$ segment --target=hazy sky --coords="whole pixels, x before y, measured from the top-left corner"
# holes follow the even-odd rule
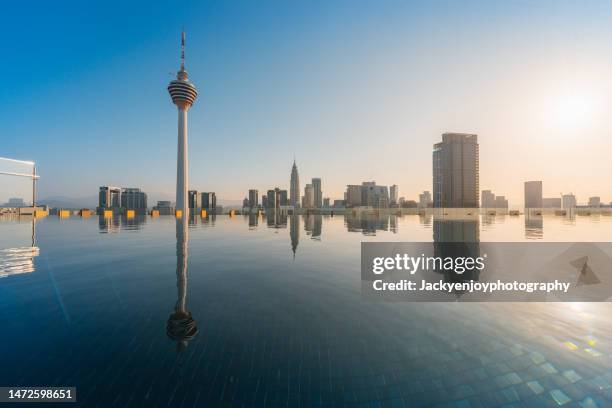
[[[40,176],[40,196],[93,196],[102,184],[142,187],[147,192],[174,192],[176,168],[176,113],[165,88],[178,68],[181,27],[187,30],[187,70],[201,93],[190,113],[190,188],[216,192],[221,199],[241,200],[250,188],[264,190],[276,186],[288,188],[293,155],[297,158],[302,188],[311,177],[322,177],[324,196],[341,199],[345,186],[367,180],[399,185],[400,195],[413,200],[421,190],[431,190],[431,149],[445,131],[467,132],[479,134],[481,187],[509,197],[512,205],[523,202],[523,180],[543,179],[545,197],[573,191],[583,203],[591,195],[600,195],[605,202],[612,201],[612,2],[513,2],[420,1],[332,1],[164,2],[159,4],[124,2],[74,3],[6,3],[0,14],[0,155],[38,161]],[[10,184],[0,178],[0,191]]]

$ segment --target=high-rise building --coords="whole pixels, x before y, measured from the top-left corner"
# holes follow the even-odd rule
[[[258,190],[254,189],[250,189],[249,192],[248,203],[248,207],[252,209],[257,208],[259,200],[258,195]]]
[[[600,197],[596,196],[592,197],[589,197],[589,199],[588,206],[592,208],[599,208],[601,205],[601,201]]]
[[[160,215],[170,215],[174,214],[174,209],[172,206],[170,201],[158,201],[156,207],[155,205],[154,209],[159,211]]]
[[[262,198],[262,208],[268,208],[268,200],[267,195],[263,195]]]
[[[390,205],[397,205],[398,203],[398,186],[396,185],[392,185],[390,188]]]
[[[495,199],[495,203],[494,201],[495,207],[493,208],[503,209],[507,209],[508,207],[508,200],[504,198],[506,197],[504,196],[496,196]]]
[[[321,208],[322,206],[322,191],[321,178],[312,178],[312,183],[314,198],[314,208]]]
[[[213,192],[205,192],[201,193],[201,208],[207,210],[211,211],[216,210],[217,206],[216,199],[216,194]]]
[[[562,195],[562,208],[565,209],[572,209],[576,207],[577,203],[576,196],[575,198],[574,194],[569,193],[571,194]]]
[[[330,199],[331,198],[327,197],[323,199],[323,207],[326,208],[330,208]]]
[[[282,206],[289,206],[289,201],[288,197],[287,190],[282,190],[277,187],[267,191],[267,198],[266,200],[267,204],[267,208],[271,208],[278,209]]]
[[[334,200],[333,204],[333,208],[345,208],[346,206],[346,201],[344,200]]]
[[[296,207],[300,207],[300,189],[299,176],[297,166],[294,158],[291,174],[290,185],[290,196],[289,205]]]
[[[185,34],[183,31],[181,41],[181,65],[176,80],[171,81],[167,88],[169,92],[173,102],[178,107],[178,144],[177,167],[176,209],[181,211],[184,216],[188,216],[188,206],[187,208],[188,195],[188,111],[195,101],[197,95],[197,91],[195,85],[189,81],[185,65],[184,51],[185,47]]]
[[[304,208],[315,208],[315,193],[314,188],[312,184],[306,184],[304,192],[303,200],[303,204],[302,202]]]
[[[421,208],[427,208],[431,206],[432,200],[431,193],[428,191],[424,191],[423,193],[419,194],[419,202],[418,207]]]
[[[434,145],[433,156],[433,192],[434,208],[477,208],[479,204],[479,147],[476,134],[451,133],[443,133],[442,142]]]
[[[542,181],[528,181],[524,183],[524,208],[542,208]]]
[[[387,186],[382,186],[376,185],[375,180],[370,182],[363,182],[361,186],[361,205],[376,208],[389,208],[389,190]]]
[[[367,206],[377,208],[388,208],[390,200],[389,197],[389,187],[377,185],[375,181],[364,182],[360,185],[347,185],[347,190],[345,194],[345,199],[347,208],[363,206]]]
[[[278,205],[284,207],[289,205],[289,201],[288,197],[287,190],[281,190],[277,188],[276,190],[277,196]]]
[[[271,189],[267,191],[267,208],[272,209],[276,209],[279,205],[277,201],[277,197],[275,189]]]
[[[496,198],[494,193],[491,192],[491,190],[483,190],[481,194],[481,208],[495,208],[495,202]]]
[[[142,214],[146,213],[147,205],[147,195],[138,188],[124,188],[121,193],[121,208],[128,210],[134,210],[138,213]]]
[[[362,198],[361,185],[347,185],[347,190],[345,194],[345,200],[347,208],[357,207],[361,206]]]
[[[198,191],[194,190],[189,190],[188,193],[188,205],[191,213],[194,214],[200,207],[200,203]]]
[[[101,186],[99,189],[99,201],[98,208],[100,209],[121,208],[121,187]]]

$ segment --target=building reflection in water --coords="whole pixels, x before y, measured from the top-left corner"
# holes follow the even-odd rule
[[[174,311],[169,317],[166,330],[168,337],[177,342],[177,351],[181,351],[185,349],[190,341],[197,335],[198,331],[197,325],[191,314],[187,309],[187,283],[188,261],[188,226],[183,218],[176,218],[176,245],[177,265],[176,269],[178,296]]]
[[[100,233],[117,233],[123,230],[132,231],[140,230],[145,223],[146,225],[147,215],[137,215],[133,217],[119,216],[105,217],[102,215],[98,215],[98,225]]]
[[[494,225],[496,221],[496,214],[493,213],[493,214],[490,213],[485,211],[483,215],[482,216],[482,221],[483,227],[490,226]]]
[[[526,213],[524,218],[525,228],[525,237],[528,239],[543,239],[543,215],[534,215]]]
[[[377,231],[389,231],[389,215],[383,215],[362,213],[357,215],[347,214],[345,216],[345,224],[348,232],[362,232],[363,235],[375,236]]]
[[[419,215],[419,223],[424,226],[427,227],[431,227],[432,225],[433,216],[432,214],[428,214],[424,212],[420,212]]]
[[[253,229],[257,227],[259,222],[259,214],[256,212],[250,212],[248,213],[249,227],[251,229]]]
[[[190,213],[188,224],[189,222],[189,227],[197,227],[201,222],[201,218],[199,215]]]
[[[390,223],[390,231],[393,233],[397,233],[398,231],[398,216],[396,215],[390,215],[389,219]]]
[[[291,246],[293,254],[293,258],[294,260],[299,242],[300,230],[300,216],[295,214],[289,215],[289,225],[291,242]]]
[[[278,210],[268,210],[266,213],[266,219],[268,228],[282,229],[287,228],[288,215],[286,211]]]
[[[209,214],[205,217],[201,217],[201,223],[203,227],[214,227],[216,222],[216,214],[212,213],[213,214]]]
[[[34,258],[40,255],[40,251],[36,244],[36,219],[33,217],[31,224],[31,246],[19,247],[14,248],[0,249],[0,278],[8,277],[8,276],[34,272],[35,268]]]
[[[453,259],[469,257],[476,258],[480,256],[479,219],[463,219],[459,220],[439,219],[433,218],[434,257],[439,257],[443,259],[449,257]],[[477,269],[470,271],[466,271],[462,274],[458,274],[453,271],[447,271],[443,269],[438,271],[444,275],[444,282],[457,282],[478,281],[480,273]],[[454,291],[455,295],[459,296],[465,292],[460,291]]]
[[[322,215],[318,214],[305,214],[304,217],[304,229],[307,236],[308,234],[312,239],[317,240],[321,240],[322,230]]]

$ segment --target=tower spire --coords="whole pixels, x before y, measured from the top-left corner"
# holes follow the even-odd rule
[[[185,69],[185,32],[183,28],[181,39],[181,69],[179,70],[184,71]]]

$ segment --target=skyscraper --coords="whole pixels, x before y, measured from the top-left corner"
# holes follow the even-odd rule
[[[314,192],[314,188],[312,184],[306,184],[304,192],[303,201],[303,207],[306,208],[314,208],[315,206]]]
[[[508,200],[504,197],[506,196],[496,196],[495,199],[495,208],[502,209],[507,209],[508,207]]]
[[[248,204],[249,208],[254,209],[252,208],[257,208],[258,204],[258,190],[254,189],[250,189],[249,191]]]
[[[294,158],[291,174],[290,185],[290,198],[289,205],[296,207],[300,207],[300,191],[299,176],[297,166]]]
[[[524,183],[524,208],[543,208],[542,197],[542,181],[528,181]]]
[[[577,202],[576,198],[574,194],[571,193],[569,194],[562,195],[562,208],[567,210],[568,209],[572,209],[576,207],[577,203]]]
[[[441,208],[477,208],[479,204],[479,146],[477,140],[477,135],[460,133],[443,133],[442,142],[434,145],[433,154],[433,179],[434,207]]]
[[[99,203],[98,208],[101,209],[117,208],[121,207],[121,188],[117,187],[107,186],[101,186],[99,189]]]
[[[127,210],[135,210],[137,213],[142,214],[146,213],[147,207],[147,195],[138,188],[124,188],[121,193],[121,207]]]
[[[284,207],[289,205],[289,201],[287,195],[287,190],[281,190],[277,188],[276,191],[277,191],[277,195],[278,205]]]
[[[361,205],[376,208],[388,208],[390,200],[389,199],[389,190],[387,186],[383,186],[377,185],[375,181],[368,182],[363,182],[361,186],[361,190],[362,196],[361,201]]]
[[[189,190],[188,193],[188,206],[190,210],[190,211],[193,215],[200,207],[200,203],[198,191],[194,190]]]
[[[277,201],[277,197],[275,189],[271,189],[267,191],[267,208],[271,209],[275,209],[280,205]]]
[[[594,197],[589,197],[589,199],[588,206],[592,208],[599,208],[601,205],[601,198],[598,196],[592,196]]]
[[[397,205],[398,203],[398,186],[394,184],[390,188],[390,204],[393,205]]]
[[[314,197],[314,208],[322,208],[322,202],[323,194],[322,196],[321,178],[312,178],[312,185]]]
[[[429,208],[432,201],[431,194],[429,191],[424,191],[423,193],[419,194],[419,202],[418,207],[423,208]]]
[[[495,202],[496,198],[494,193],[491,192],[491,190],[483,190],[481,194],[481,208],[495,208]]]
[[[188,214],[187,202],[188,200],[188,124],[188,111],[195,101],[197,95],[197,91],[195,85],[189,81],[187,72],[185,68],[184,47],[185,49],[185,34],[183,31],[181,41],[181,64],[180,69],[177,74],[177,79],[170,82],[167,88],[169,92],[173,102],[178,107],[178,143],[177,166],[176,205],[176,210],[180,210],[184,216]]]
[[[201,208],[207,210],[215,210],[216,208],[216,194],[213,192],[203,192],[201,195]]]
[[[347,185],[347,190],[345,194],[346,206],[347,208],[358,207],[362,205],[362,198],[361,185]]]

